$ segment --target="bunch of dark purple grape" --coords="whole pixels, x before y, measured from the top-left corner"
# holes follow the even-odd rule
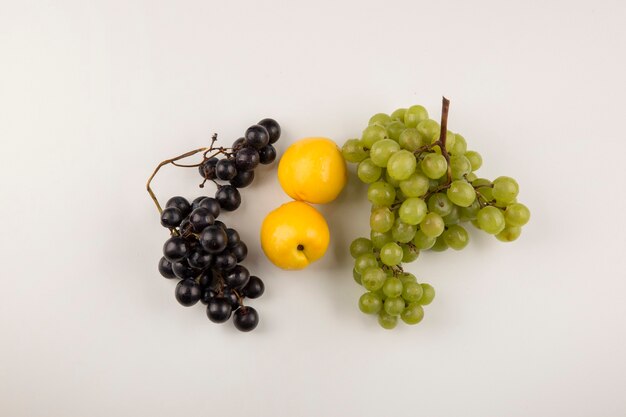
[[[236,328],[242,331],[251,331],[257,326],[259,319],[258,313],[254,308],[242,305],[245,298],[255,299],[264,293],[264,284],[260,278],[250,275],[248,269],[239,264],[246,258],[248,250],[235,228],[227,228],[225,224],[217,219],[220,213],[220,205],[217,200],[211,197],[199,197],[191,203],[183,197],[173,197],[167,203],[161,217],[161,224],[171,230],[172,235],[163,246],[163,256],[160,260],[158,269],[163,277],[180,279],[175,290],[175,297],[182,306],[191,306],[200,301],[207,306],[207,317],[215,323],[222,323],[228,320],[234,312],[233,320]]]
[[[260,164],[271,164],[276,158],[277,154],[273,144],[279,139],[281,132],[280,126],[275,120],[267,118],[246,129],[245,136],[235,140],[230,149],[218,148],[224,157],[220,159],[216,155],[203,161],[198,168],[201,176],[207,181],[213,181],[217,187],[215,197],[219,202],[222,209],[228,211],[235,211],[241,203],[241,197],[238,189],[243,188],[251,184],[255,177],[254,169]],[[219,184],[220,180],[229,184]]]
[[[241,205],[241,199],[238,189],[249,185],[254,178],[254,169],[260,164],[269,164],[276,159],[276,150],[272,145],[280,136],[280,126],[272,119],[265,119],[248,128],[244,138],[237,139],[230,148],[214,148],[212,142],[210,150],[224,156],[221,160],[215,156],[206,157],[198,167],[205,181],[213,181],[217,187],[215,198],[203,196],[197,198],[191,203],[183,197],[172,197],[161,212],[161,224],[170,230],[171,237],[165,242],[158,268],[163,277],[180,279],[175,290],[175,298],[182,306],[193,306],[199,301],[206,305],[207,316],[213,323],[225,323],[232,315],[235,327],[241,331],[251,331],[258,325],[259,315],[255,308],[242,304],[245,298],[253,299],[262,296],[265,286],[258,276],[251,276],[247,268],[240,264],[246,258],[248,251],[246,244],[241,240],[238,232],[217,219],[221,211],[234,211]],[[230,182],[221,185],[218,180]]]

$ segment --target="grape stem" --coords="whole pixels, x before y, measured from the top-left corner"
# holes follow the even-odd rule
[[[440,147],[442,154],[446,160],[447,164],[447,185],[451,184],[451,176],[450,157],[446,148],[447,129],[447,125],[449,109],[450,101],[444,96],[442,99],[442,109],[441,116],[440,133],[440,137],[437,143]]]
[[[147,191],[154,203],[160,215],[163,210],[158,200],[151,187],[151,183],[156,175],[163,166],[170,164],[179,167],[189,168],[201,166],[205,161],[220,154],[224,154],[228,156],[232,156],[232,149],[221,147],[217,148],[213,146],[217,140],[217,134],[213,134],[211,138],[211,143],[209,147],[204,147],[193,150],[172,158],[163,161],[159,163],[148,180],[146,186]],[[203,151],[203,158],[201,162],[194,164],[179,164],[177,161],[190,157],[199,153]],[[207,179],[199,186],[202,188]],[[215,152],[210,155],[207,155],[212,152]],[[218,186],[217,182],[213,181]]]

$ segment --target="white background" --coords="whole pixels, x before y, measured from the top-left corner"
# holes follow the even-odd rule
[[[626,242],[624,160],[626,5],[623,1],[410,1],[399,2],[257,1],[138,1],[0,1],[0,255],[2,263],[0,298],[0,414],[4,416],[130,416],[213,415],[236,416],[626,416]],[[465,135],[471,148],[483,153],[483,176],[511,175],[521,183],[520,198],[534,213],[520,240],[508,245],[476,232],[463,252],[426,253],[407,268],[438,289],[421,325],[386,331],[356,308],[361,289],[353,283],[347,246],[354,237],[368,233],[369,208],[362,188],[353,179],[337,202],[321,208],[332,229],[332,242],[325,259],[300,272],[280,271],[261,254],[257,231],[265,214],[287,200],[277,183],[275,167],[260,170],[253,186],[244,190],[242,208],[224,219],[241,231],[252,252],[245,265],[266,280],[267,294],[253,303],[262,316],[256,332],[241,335],[231,324],[212,325],[200,305],[183,309],[173,298],[174,283],[159,277],[156,266],[166,234],[143,187],[156,162],[206,144],[213,131],[230,143],[261,117],[274,117],[284,126],[279,151],[298,138],[322,134],[340,143],[359,134],[371,114],[421,102],[438,118],[442,93],[451,99],[450,128]],[[197,171],[165,168],[154,185],[160,197],[199,195]]]

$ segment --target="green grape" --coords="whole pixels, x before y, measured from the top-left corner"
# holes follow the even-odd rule
[[[393,277],[385,279],[382,289],[385,296],[391,298],[398,297],[402,294],[403,288],[402,282],[399,278]]]
[[[402,294],[403,299],[408,303],[415,302],[419,301],[423,294],[423,289],[421,285],[416,282],[408,282],[404,284]]]
[[[383,264],[389,266],[393,266],[397,265],[401,262],[403,254],[402,249],[397,243],[393,242],[389,242],[383,246],[380,250],[380,258]]]
[[[431,237],[436,237],[442,234],[445,227],[444,222],[442,218],[439,214],[433,212],[429,212],[420,223],[420,229],[426,236]]]
[[[373,249],[372,241],[366,238],[360,237],[352,241],[350,245],[350,253],[353,258],[356,258],[362,254],[371,253]]]
[[[405,114],[407,110],[408,109],[402,108],[398,108],[400,109],[396,109],[391,115],[391,119],[394,120],[396,120],[401,122],[404,123]]]
[[[378,113],[374,115],[369,119],[368,126],[369,126],[377,124],[383,126],[384,126],[392,120],[390,116],[384,113]]]
[[[404,272],[399,277],[403,285],[403,289],[408,283],[416,283],[417,281],[416,276],[410,273]]]
[[[395,153],[400,150],[400,145],[393,140],[389,139],[383,139],[374,143],[370,151],[370,157],[373,163],[378,166],[383,168],[387,166],[387,162],[391,156]]]
[[[446,244],[451,248],[455,250],[460,250],[467,246],[469,242],[469,235],[467,231],[462,226],[458,225],[451,225],[447,230],[443,232],[442,237]]]
[[[405,304],[404,300],[400,297],[392,297],[385,299],[383,305],[384,311],[388,314],[394,316],[399,316],[405,308]]]
[[[413,152],[425,144],[417,129],[413,128],[406,128],[401,134],[399,138],[399,143],[402,148],[407,150]]]
[[[476,188],[490,187],[492,184],[493,183],[489,180],[484,178],[478,178],[472,181],[472,186]]]
[[[424,174],[416,171],[408,179],[404,180],[399,183],[399,187],[403,193],[407,197],[420,197],[424,195],[428,192],[430,181]]]
[[[517,199],[514,199],[513,201],[506,203],[498,200],[497,199],[493,205],[497,207],[505,210],[508,205],[517,203]]]
[[[493,189],[489,187],[482,187],[476,190],[482,196],[484,201],[489,202],[493,201],[494,200],[493,193]]]
[[[476,193],[474,189],[471,184],[464,180],[454,180],[451,184],[446,193],[450,201],[458,206],[463,207],[468,207],[475,201],[476,197]]]
[[[461,207],[458,206],[453,204],[452,209],[448,215],[442,217],[444,221],[445,226],[448,226],[456,224],[460,221],[460,213]]]
[[[378,267],[378,261],[376,255],[371,253],[367,253],[361,255],[355,259],[355,268],[356,272],[362,275],[365,270],[372,268]]]
[[[385,233],[381,233],[373,231],[371,231],[370,234],[370,238],[372,242],[374,248],[379,249],[380,249],[386,244],[393,241],[393,239],[390,231]]]
[[[438,238],[437,236],[435,243],[431,248],[430,250],[437,252],[442,252],[448,249],[449,247],[448,245],[443,238],[443,236],[439,236]]]
[[[361,276],[354,268],[353,270],[353,277],[356,283],[360,285],[362,284],[361,280]]]
[[[411,303],[403,310],[400,317],[406,324],[413,325],[417,324],[421,322],[424,316],[424,311],[422,306],[417,303]]]
[[[421,305],[429,305],[433,300],[435,296],[435,292],[434,288],[430,285],[425,283],[423,283],[419,285],[421,285],[423,289],[423,294],[419,301],[420,306]]]
[[[390,176],[388,170],[384,169],[384,175],[385,181],[391,185],[395,188],[399,188],[399,181],[398,181]],[[396,190],[396,196],[398,196],[398,191],[400,191],[401,190]]]
[[[367,127],[362,134],[361,141],[364,147],[371,149],[374,143],[378,141],[386,138],[386,130],[384,127],[377,125],[373,125]]]
[[[384,310],[381,310],[378,316],[378,321],[379,325],[385,329],[389,329],[387,330],[394,329],[396,326],[398,321],[398,317],[387,314]]]
[[[392,205],[395,199],[396,195],[395,190],[393,186],[385,182],[379,181],[369,184],[368,191],[368,200],[374,204],[380,206],[388,206]]]
[[[370,219],[370,226],[371,230],[382,233],[389,231],[394,226],[394,222],[395,218],[394,213],[386,207],[381,207],[371,212]]]
[[[472,172],[465,176],[465,179],[470,183],[478,178],[476,174]]]
[[[530,212],[528,208],[524,205],[520,203],[513,203],[507,207],[504,214],[507,227],[508,226],[523,226],[529,221],[530,217]],[[400,218],[402,217],[400,214]]]
[[[455,135],[455,139],[454,146],[450,147],[446,146],[446,148],[449,148],[449,152],[455,155],[461,155],[465,154],[467,149],[467,145],[466,141],[464,137],[457,133]]]
[[[422,121],[428,119],[428,112],[423,106],[419,105],[414,105],[407,109],[404,116],[404,122],[406,126],[410,128],[414,128]]]
[[[434,153],[428,153],[420,163],[421,170],[426,176],[432,179],[437,179],[442,177],[447,171],[447,162],[444,156]]]
[[[401,247],[403,251],[402,263],[409,263],[414,261],[418,258],[419,254],[419,250],[413,249],[408,245],[404,244],[405,245],[401,245]]]
[[[504,229],[505,225],[505,219],[503,214],[501,210],[495,207],[491,206],[487,206],[479,210],[477,214],[477,221],[481,229],[490,234],[498,234]]]
[[[401,134],[406,128],[404,124],[400,121],[396,120],[397,121],[393,121],[386,126],[386,130],[387,136],[395,141],[398,141]]]
[[[430,237],[424,234],[422,230],[417,230],[414,238],[412,243],[420,250],[425,250],[429,249],[434,245],[436,241],[436,237]]]
[[[392,155],[388,160],[387,165],[387,173],[394,179],[398,181],[405,180],[407,179],[415,172],[417,164],[415,156],[410,152],[406,150],[400,150]]]
[[[496,238],[501,241],[506,242],[511,242],[515,240],[520,236],[521,232],[521,227],[517,226],[506,226],[500,233],[496,234]]]
[[[361,161],[367,158],[368,154],[360,140],[356,139],[350,139],[346,141],[342,148],[342,154],[345,160],[349,162],[356,163]]]
[[[470,206],[466,207],[459,207],[459,220],[462,222],[475,220],[478,212],[480,208],[480,204],[477,198]]]
[[[376,294],[371,292],[367,292],[362,295],[359,300],[359,308],[363,313],[368,314],[375,314],[379,313],[382,309],[383,305],[383,301],[380,296]]]
[[[405,200],[401,205],[398,211],[399,219],[404,223],[411,225],[417,225],[423,220],[427,213],[428,209],[425,203],[421,198],[411,197]]]
[[[450,162],[451,174],[453,179],[459,179],[464,178],[465,175],[471,173],[472,167],[468,158],[463,155],[452,155],[450,158]]]
[[[376,267],[377,268],[369,268],[365,270],[361,276],[361,280],[362,284],[367,290],[372,291],[376,291],[382,288],[384,283],[387,278],[385,271],[380,268]]]
[[[410,242],[414,238],[416,231],[416,226],[407,224],[402,222],[400,218],[396,218],[394,222],[393,226],[391,230],[393,239],[398,242],[402,243],[406,243]]]
[[[417,129],[420,134],[424,139],[426,143],[432,143],[438,140],[440,135],[440,128],[439,124],[435,121],[431,119],[427,119],[422,121],[417,125]]]
[[[482,165],[483,161],[482,162],[482,157],[478,152],[474,151],[468,151],[465,153],[465,157],[469,160],[471,166],[471,170],[474,171],[478,170]]]
[[[359,163],[357,169],[357,175],[360,180],[364,183],[368,184],[372,183],[376,181],[381,177],[382,169],[378,166],[369,158],[367,158]]]
[[[447,197],[445,193],[440,192],[432,195],[428,200],[428,211],[436,213],[441,216],[445,216],[449,214],[452,210],[453,205],[449,198]]]
[[[518,183],[512,178],[504,176],[502,176],[495,179],[493,183],[493,197],[498,201],[504,203],[512,203],[518,195],[519,189]]]

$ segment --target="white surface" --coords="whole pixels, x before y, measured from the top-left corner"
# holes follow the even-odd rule
[[[2,286],[0,293],[0,416],[169,416],[173,415],[336,416],[626,416],[626,301],[624,153],[626,7],[624,1],[474,2],[311,2],[143,1],[132,2],[2,1],[0,8],[0,195]],[[155,268],[166,234],[143,187],[156,162],[205,144],[213,131],[230,142],[261,117],[275,117],[285,129],[278,151],[300,136],[326,135],[340,142],[359,134],[371,114],[421,102],[438,118],[441,94],[451,98],[450,126],[484,156],[483,176],[512,175],[521,183],[521,199],[532,209],[532,220],[519,241],[508,245],[474,232],[472,244],[461,253],[425,254],[408,269],[437,288],[437,297],[420,326],[384,331],[355,307],[360,290],[352,281],[347,245],[353,237],[368,232],[368,209],[363,188],[352,181],[338,202],[323,208],[334,233],[327,258],[303,272],[278,271],[261,255],[257,234],[263,215],[287,199],[276,182],[274,168],[261,172],[253,187],[243,191],[243,208],[225,220],[240,229],[252,252],[246,264],[267,281],[267,295],[253,303],[263,320],[255,333],[241,334],[229,325],[210,324],[200,306],[184,309],[173,300],[173,282],[161,278]],[[166,168],[154,185],[163,200],[174,194],[198,196],[196,171]]]

